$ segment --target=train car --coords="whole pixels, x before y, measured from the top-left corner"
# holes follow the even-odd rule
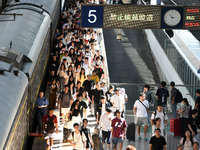
[[[32,120],[34,113],[29,113],[33,110],[35,101],[38,95],[38,93],[43,83],[49,58],[53,45],[54,34],[61,14],[61,0],[56,1],[54,0],[21,0],[18,2],[12,3],[6,8],[4,10],[0,16],[0,84],[0,92],[1,96],[0,100],[1,104],[0,109],[1,114],[0,121],[0,150],[10,150],[27,149],[26,146],[28,134],[32,125]]]

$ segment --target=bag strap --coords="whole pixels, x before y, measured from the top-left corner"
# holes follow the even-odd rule
[[[147,110],[147,107],[139,100],[139,101]]]
[[[115,130],[117,128],[122,121],[120,119],[120,123],[119,121],[117,125],[114,129]]]

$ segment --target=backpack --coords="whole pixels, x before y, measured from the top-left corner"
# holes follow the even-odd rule
[[[47,124],[47,126],[45,130],[47,133],[53,133],[55,130],[54,122],[53,121],[56,116],[54,114],[52,118],[47,114],[48,119]]]
[[[157,111],[156,109],[154,112],[154,121],[156,119]],[[163,110],[164,118],[165,119],[166,112]],[[161,118],[160,118],[161,120],[163,119]]]
[[[160,103],[162,103],[162,104],[166,102],[167,101],[168,93],[167,95],[167,90],[165,89],[160,88],[160,92],[159,97]]]
[[[183,99],[182,93],[177,89],[176,90],[176,95],[175,102],[177,103],[181,103]]]
[[[188,117],[189,119],[192,115],[192,106],[190,104],[188,107]]]

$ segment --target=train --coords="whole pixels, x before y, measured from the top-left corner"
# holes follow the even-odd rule
[[[45,77],[47,70],[48,62],[53,46],[54,35],[65,4],[65,0],[16,0],[13,2],[9,3],[0,15],[0,104],[0,111],[1,115],[0,120],[0,150],[20,150],[27,149],[28,136],[33,123],[34,107],[35,101],[41,88],[44,83]]]

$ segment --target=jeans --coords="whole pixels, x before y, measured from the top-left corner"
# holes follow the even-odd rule
[[[171,106],[173,118],[176,118],[177,105],[177,103],[173,103],[175,104],[171,104]]]
[[[38,131],[41,132],[42,130],[42,120],[44,116],[46,113],[46,108],[44,107],[42,108],[37,108],[37,115],[38,127]]]

